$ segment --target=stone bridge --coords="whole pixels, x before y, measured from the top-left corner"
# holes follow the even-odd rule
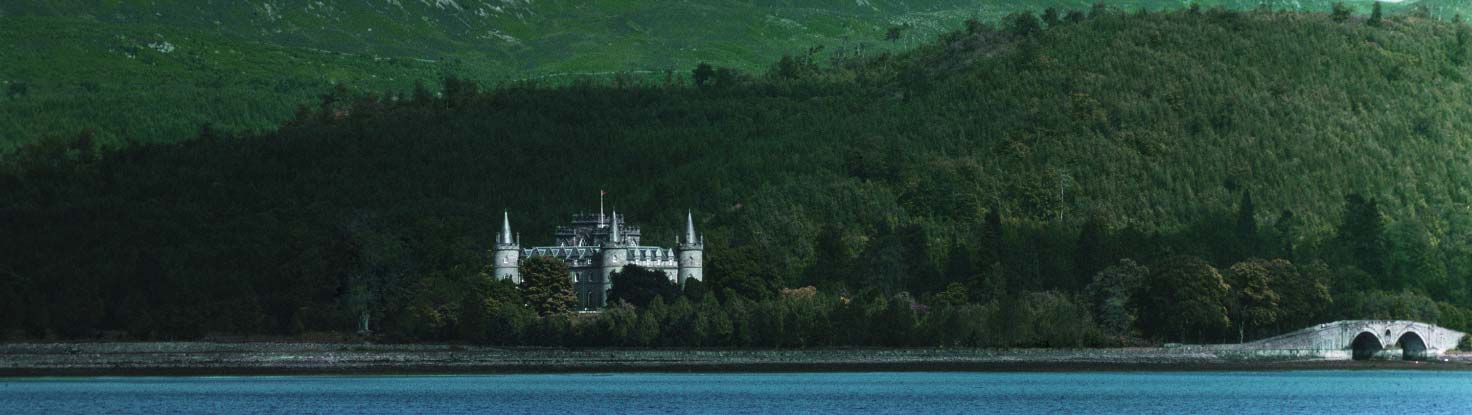
[[[1262,356],[1309,357],[1347,360],[1386,359],[1425,360],[1435,358],[1445,351],[1455,349],[1466,334],[1461,332],[1421,322],[1397,320],[1346,320],[1317,325],[1287,334],[1243,344],[1226,346],[1230,350]]]

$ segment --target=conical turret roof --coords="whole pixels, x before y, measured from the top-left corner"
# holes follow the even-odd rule
[[[612,212],[610,238],[610,242],[615,244],[622,243],[620,235],[620,226],[619,216],[615,210]]]
[[[693,214],[687,209],[687,221],[684,238],[687,243],[692,243],[692,244],[696,242],[696,237],[694,225],[693,220]]]
[[[514,243],[512,237],[511,228],[509,222],[509,211],[503,211],[503,222],[500,234],[499,232],[497,243],[504,245],[509,245]]]

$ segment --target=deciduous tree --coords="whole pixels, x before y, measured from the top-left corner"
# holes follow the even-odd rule
[[[610,279],[612,286],[608,293],[608,300],[613,301],[621,300],[641,308],[646,306],[657,297],[673,299],[679,297],[681,292],[680,287],[663,272],[632,264],[610,274]]]
[[[1270,268],[1270,261],[1258,259],[1249,259],[1237,263],[1228,269],[1226,280],[1232,289],[1228,303],[1234,322],[1238,329],[1239,343],[1245,340],[1245,335],[1248,325],[1257,328],[1268,326],[1277,322],[1281,314],[1279,294],[1274,290],[1273,278],[1276,277]]]
[[[1226,328],[1230,322],[1224,305],[1230,288],[1216,269],[1200,258],[1189,256],[1177,255],[1165,259],[1152,267],[1145,286],[1145,294],[1141,301],[1141,315],[1156,335],[1176,334],[1178,339],[1185,341],[1190,334],[1196,334],[1195,339],[1200,340],[1206,331]]]

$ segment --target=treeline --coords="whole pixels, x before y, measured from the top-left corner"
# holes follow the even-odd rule
[[[914,346],[1033,347],[1076,347],[1113,344],[1121,339],[1109,337],[1090,322],[1089,311],[1059,292],[1041,292],[997,299],[983,304],[970,303],[964,287],[953,287],[924,303],[904,292],[889,299],[871,292],[852,297],[823,293],[812,287],[780,290],[773,298],[751,300],[728,288],[713,294],[701,280],[690,280],[682,289],[659,272],[631,265],[613,274],[610,306],[593,316],[569,313],[573,299],[565,265],[555,259],[533,258],[522,265],[524,281],[519,287],[508,281],[487,282],[470,291],[446,325],[385,333],[388,339],[451,341],[459,340],[485,344],[592,347],[765,347],[790,348],[849,346],[910,347]]]
[[[1376,24],[1324,14],[1204,10],[1130,14],[1099,6],[1087,12],[1013,15],[997,26],[976,21],[910,53],[870,55],[816,49],[781,60],[763,74],[707,66],[692,68],[692,81],[623,78],[550,87],[528,82],[490,86],[450,76],[440,87],[373,95],[344,85],[327,92],[277,131],[254,136],[232,136],[204,126],[194,141],[100,151],[90,135],[27,145],[0,167],[0,332],[10,338],[89,338],[188,339],[216,334],[284,336],[365,330],[382,339],[527,344],[560,337],[567,344],[816,346],[853,344],[1080,345],[1165,341],[1236,341],[1341,318],[1411,318],[1466,329],[1472,324],[1472,171],[1463,158],[1472,152],[1472,90],[1467,87],[1468,26],[1407,16],[1382,17]],[[527,245],[545,243],[572,212],[591,209],[601,188],[652,244],[673,241],[689,208],[707,239],[704,295],[657,290],[587,321],[542,305],[565,294],[489,282],[489,246],[504,208]],[[720,308],[734,329],[664,344],[688,319],[680,298],[692,309]]]
[[[993,218],[975,254],[961,244],[951,247],[944,269],[906,269],[906,261],[893,259],[864,262],[877,268],[864,272],[853,258],[819,256],[808,276],[817,286],[770,290],[751,286],[760,282],[736,280],[722,267],[712,289],[695,279],[682,288],[669,281],[663,273],[631,265],[613,274],[609,308],[594,318],[572,314],[575,300],[565,264],[537,257],[524,261],[522,285],[478,279],[488,284],[470,292],[452,315],[434,327],[394,328],[389,338],[458,340],[507,345],[646,346],[681,347],[964,346],[981,347],[1072,347],[1135,344],[1141,337],[1188,342],[1239,341],[1269,336],[1336,319],[1413,319],[1463,327],[1469,310],[1447,302],[1436,302],[1411,285],[1370,278],[1360,267],[1384,259],[1384,252],[1366,252],[1356,248],[1384,238],[1360,232],[1380,225],[1375,204],[1353,195],[1346,200],[1346,212],[1336,243],[1347,248],[1327,254],[1356,264],[1331,269],[1320,259],[1300,266],[1287,259],[1260,259],[1253,254],[1293,255],[1291,242],[1264,233],[1251,221],[1251,197],[1245,197],[1233,232],[1212,235],[1236,249],[1218,254],[1247,256],[1220,270],[1205,258],[1189,254],[1192,245],[1183,238],[1152,236],[1148,242],[1086,226],[1071,248],[1058,252],[1060,258],[1074,260],[1079,281],[1026,281],[1006,270],[1024,267],[1034,253],[1008,246],[1005,239],[984,237],[1007,234]],[[1149,267],[1129,258],[1106,262],[1128,251],[1146,260]],[[988,253],[987,242],[1012,255]],[[886,293],[899,282],[909,289]],[[1203,228],[1189,234],[1210,235]],[[1066,265],[1051,272],[1066,272]]]

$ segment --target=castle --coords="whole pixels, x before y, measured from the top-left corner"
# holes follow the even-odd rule
[[[522,249],[518,237],[513,241],[508,212],[503,214],[503,224],[493,247],[494,275],[496,279],[507,279],[520,284],[519,264],[522,258],[546,256],[559,258],[567,263],[581,310],[595,310],[605,305],[607,291],[612,288],[610,274],[621,270],[625,265],[632,264],[662,272],[672,281],[683,286],[688,279],[703,280],[703,257],[704,239],[696,236],[692,215],[688,213],[683,239],[677,238],[675,248],[640,245],[640,228],[626,225],[622,216],[615,211],[612,215],[596,214],[573,214],[571,226],[557,226],[555,246],[540,246]]]

